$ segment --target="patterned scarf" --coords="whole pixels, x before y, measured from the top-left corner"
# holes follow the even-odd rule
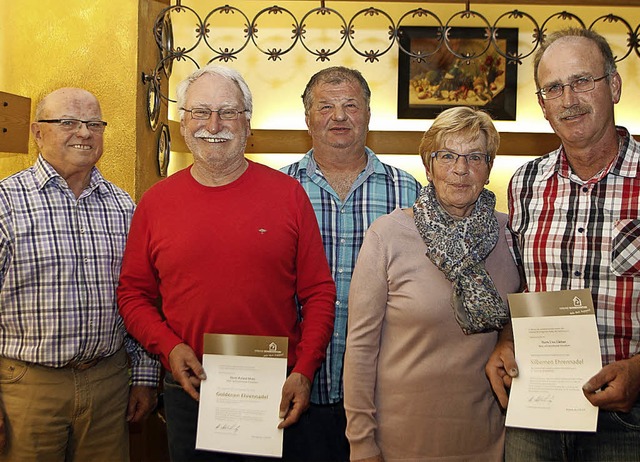
[[[508,320],[508,310],[484,266],[484,261],[498,242],[499,225],[494,214],[495,196],[491,191],[483,189],[470,216],[460,219],[454,219],[442,207],[436,198],[434,186],[430,184],[422,189],[413,207],[415,222],[418,230],[428,249],[426,254],[433,263],[453,284],[451,303],[456,320],[465,334],[471,334],[501,329]]]

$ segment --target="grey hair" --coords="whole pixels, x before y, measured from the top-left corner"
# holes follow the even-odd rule
[[[567,28],[555,32],[546,37],[539,48],[534,57],[534,78],[537,89],[539,90],[540,86],[538,78],[538,70],[540,62],[545,52],[551,44],[560,39],[567,37],[583,37],[588,39],[596,44],[604,60],[605,67],[604,72],[610,76],[617,72],[617,68],[614,56],[609,44],[605,38],[596,32],[589,29],[581,28]]]
[[[184,119],[184,112],[183,108],[186,100],[186,94],[189,87],[192,83],[205,74],[223,77],[235,83],[241,91],[243,96],[244,112],[246,119],[251,120],[252,110],[252,94],[246,82],[238,71],[230,68],[212,64],[208,65],[193,72],[177,85],[176,90],[177,103],[179,108],[180,120]]]
[[[312,90],[318,85],[324,83],[335,85],[345,82],[356,82],[361,86],[367,108],[370,106],[371,90],[366,80],[358,70],[340,66],[333,66],[322,70],[313,75],[307,84],[302,96],[305,112],[305,116],[309,114],[313,103]]]

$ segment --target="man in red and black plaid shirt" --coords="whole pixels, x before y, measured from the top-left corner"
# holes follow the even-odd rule
[[[593,296],[604,368],[583,386],[586,398],[600,409],[598,429],[595,433],[545,431],[516,428],[507,428],[505,460],[640,460],[640,354],[640,316],[640,146],[625,128],[614,125],[614,106],[620,99],[622,82],[611,50],[604,37],[585,29],[568,29],[549,35],[533,60],[538,99],[544,115],[562,142],[559,149],[524,165],[514,174],[509,187],[510,229],[514,239],[513,254],[523,270],[527,291],[534,292],[589,288]],[[501,404],[507,406],[506,388],[517,374],[512,338],[506,330],[485,368]]]

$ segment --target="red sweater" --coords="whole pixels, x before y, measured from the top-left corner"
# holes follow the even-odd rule
[[[201,361],[203,350],[203,333],[287,336],[289,340],[288,365],[311,379],[323,359],[333,328],[335,288],[327,263],[314,211],[305,192],[295,179],[262,165],[249,162],[249,167],[239,179],[222,187],[206,187],[194,180],[188,168],[156,184],[144,194],[134,214],[124,255],[118,294],[119,308],[127,329],[150,353],[159,354],[165,367],[169,368],[168,355],[177,344],[183,342],[189,345]],[[296,297],[302,307],[301,313],[302,323],[298,320]],[[162,309],[157,308],[160,297]]]

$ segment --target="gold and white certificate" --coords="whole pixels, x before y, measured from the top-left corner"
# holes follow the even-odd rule
[[[282,387],[286,378],[288,343],[288,337],[279,337],[215,334],[205,334],[203,364],[207,377],[201,384],[196,445],[197,449],[253,455],[282,457],[283,430],[277,428],[280,421],[279,414]]]
[[[547,292],[512,294],[508,296],[511,311],[516,361],[518,365],[519,374],[512,382],[506,418],[506,426],[538,429],[572,431],[596,431],[598,411],[584,396],[582,386],[602,368],[597,326],[591,294],[588,289]]]

